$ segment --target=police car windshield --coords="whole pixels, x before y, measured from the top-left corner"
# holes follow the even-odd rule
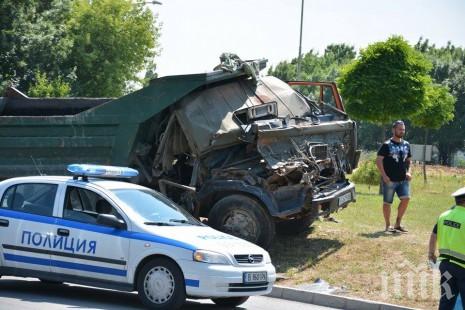
[[[189,225],[203,225],[185,210],[174,203],[165,197],[149,189],[115,189],[111,191],[136,213],[141,216],[145,224],[150,225],[166,226]]]

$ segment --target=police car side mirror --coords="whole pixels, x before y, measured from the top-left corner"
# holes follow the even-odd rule
[[[127,227],[124,221],[118,219],[115,215],[109,214],[99,214],[97,218],[97,224],[113,227],[119,229],[127,229]]]

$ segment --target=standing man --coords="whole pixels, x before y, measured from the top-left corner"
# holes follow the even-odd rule
[[[430,237],[428,259],[436,263],[436,243],[438,243],[439,251],[439,259],[441,262],[439,267],[441,274],[441,295],[439,307],[440,310],[450,310],[454,309],[459,292],[462,300],[462,309],[465,309],[465,213],[465,187],[453,193],[456,205],[449,210],[440,215],[438,221],[433,230]]]
[[[406,228],[401,226],[401,221],[408,206],[410,197],[409,182],[411,180],[410,163],[411,153],[409,143],[403,139],[405,132],[405,125],[403,121],[399,120],[392,123],[392,137],[382,145],[377,154],[376,164],[381,174],[383,182],[383,213],[385,221],[385,231],[390,232],[409,232]],[[400,200],[397,215],[397,219],[393,228],[390,224],[391,205],[394,198],[394,193],[396,193]]]

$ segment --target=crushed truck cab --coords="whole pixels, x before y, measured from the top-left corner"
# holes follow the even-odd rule
[[[233,54],[223,54],[220,65],[211,73],[164,77],[152,80],[147,87],[118,99],[34,99],[10,90],[10,95],[0,99],[0,177],[5,178],[35,173],[58,174],[63,173],[68,162],[76,161],[100,164],[129,166],[141,171],[140,175],[132,181],[161,191],[199,218],[207,218],[210,226],[266,247],[270,245],[276,230],[290,234],[306,229],[317,216],[331,214],[355,200],[354,186],[345,178],[358,163],[357,139],[355,122],[348,117],[334,83],[296,82],[287,83],[271,76],[260,77],[259,71],[265,67],[266,60],[243,61]],[[66,101],[67,108],[57,104],[57,100]],[[310,92],[305,87],[317,89]]]

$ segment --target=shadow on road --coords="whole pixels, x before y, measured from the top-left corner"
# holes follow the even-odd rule
[[[80,309],[92,308],[93,309],[110,309],[112,310],[145,309],[141,303],[136,293],[125,292],[63,284],[46,284],[39,281],[17,279],[19,280],[0,279],[0,296],[3,298],[13,298],[20,301],[37,303],[37,309],[46,309],[45,303],[57,305],[63,305],[63,309],[75,308]],[[207,309],[231,309],[229,308],[219,307],[213,304],[202,303],[202,301],[188,300],[182,309],[200,310]],[[241,307],[237,307],[234,309],[246,309]]]
[[[344,244],[344,243],[338,240],[327,238],[316,238],[308,237],[308,234],[312,232],[313,228],[312,227],[310,232],[304,232],[294,236],[283,236],[277,235],[272,246],[269,250],[272,260],[279,274],[285,272],[290,268],[295,268],[300,271],[310,267],[327,257],[338,251]]]

